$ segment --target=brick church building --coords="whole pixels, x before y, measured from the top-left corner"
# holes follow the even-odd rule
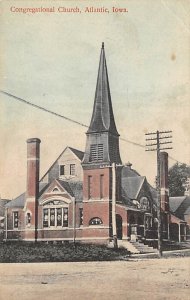
[[[84,152],[67,146],[43,177],[39,180],[40,154],[40,140],[36,138],[27,139],[27,178],[26,191],[6,205],[4,240],[47,241],[71,241],[108,244],[113,240],[114,235],[118,240],[127,241],[141,239],[155,239],[157,232],[157,224],[156,209],[157,203],[154,190],[147,181],[145,176],[140,176],[132,167],[131,163],[123,164],[120,156],[119,139],[119,134],[116,127],[112,106],[104,46],[102,43],[92,118],[86,134],[86,147]],[[163,236],[167,239],[169,235],[169,225],[170,219],[167,179],[168,157],[164,151],[161,155],[161,196],[163,224]]]

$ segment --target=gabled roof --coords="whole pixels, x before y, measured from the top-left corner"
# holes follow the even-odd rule
[[[69,184],[68,181],[60,180],[61,179],[56,179],[57,183],[58,181],[59,183],[68,194],[71,195],[72,198],[74,195],[72,189],[71,189]]]
[[[169,201],[170,211],[174,213],[176,212],[176,211],[185,199],[187,197],[185,196],[182,196],[178,197],[169,197]]]
[[[67,147],[79,158],[79,160],[83,161],[82,160],[84,156],[84,152],[81,151],[71,147]]]
[[[81,182],[63,181],[65,180],[56,179],[56,180],[68,193],[71,197],[75,197],[77,203],[78,202],[82,202],[83,198],[83,183]],[[7,207],[23,208],[25,204],[25,193],[23,193],[17,197],[11,201],[9,201],[5,206],[5,207],[9,208]],[[40,183],[39,188],[39,197],[41,197],[46,191],[50,185],[52,183]]]
[[[102,43],[99,66],[97,82],[95,96],[93,111],[91,122],[88,130],[87,133],[100,132],[108,131],[115,135],[119,135],[118,134],[116,127],[113,113],[109,83],[108,76],[106,61],[104,47],[104,43]]]
[[[82,202],[83,198],[83,183],[78,181],[79,182],[67,181],[66,181],[58,179],[57,180],[64,189],[73,197],[75,197],[76,202]]]
[[[147,182],[151,195],[153,200],[154,204],[157,204],[158,200],[158,196],[156,188],[153,187]]]
[[[83,198],[83,184],[84,183],[80,182],[69,181],[68,183],[70,187],[70,188],[72,191],[73,195],[75,198],[76,202],[82,202]]]
[[[24,192],[14,199],[8,202],[5,206],[5,207],[9,208],[7,207],[23,208],[25,203],[25,192]],[[39,186],[39,194],[42,194],[44,190],[45,189],[46,189],[49,184],[44,183],[40,183]]]
[[[127,165],[125,165],[122,169],[122,177],[136,177],[141,175],[138,173],[138,172]]]
[[[24,207],[25,199],[25,193],[23,193],[11,201],[6,204],[5,206],[6,208],[11,207],[20,208]]]
[[[84,154],[85,153],[77,149],[67,146],[61,153],[58,157],[50,167],[47,171],[42,177],[40,180],[41,182],[45,177],[48,174],[52,168],[57,162],[66,150],[68,149],[73,152],[74,155],[81,161],[82,161]]]
[[[122,188],[123,196],[133,200],[137,199],[138,195],[145,180],[145,177],[143,176],[137,176],[135,177],[130,177],[122,178]]]
[[[0,216],[4,216],[5,207],[7,203],[8,203],[12,200],[8,199],[0,199]]]
[[[184,196],[180,197],[170,197],[169,199],[170,209],[174,214],[180,218],[184,219],[184,214],[186,214],[190,213],[190,197],[188,196]]]
[[[190,215],[190,206],[189,206],[184,213],[184,215]]]

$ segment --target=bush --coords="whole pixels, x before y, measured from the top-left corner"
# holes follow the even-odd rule
[[[125,249],[119,249],[116,251],[105,246],[94,245],[84,244],[49,244],[41,242],[37,243],[25,242],[8,242],[0,244],[0,262],[8,263],[12,263],[32,262],[60,262],[83,261],[106,261],[119,260],[123,257],[126,257],[130,253]]]

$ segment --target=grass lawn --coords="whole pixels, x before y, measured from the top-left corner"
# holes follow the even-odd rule
[[[122,258],[126,258],[129,256],[129,252],[125,249],[120,249],[116,250],[107,248],[106,246],[92,245],[76,244],[76,247],[72,244],[56,244],[36,243],[38,244],[27,242],[9,242],[5,243],[0,243],[0,263],[15,263],[38,262],[56,262],[87,261],[109,261],[118,260]]]

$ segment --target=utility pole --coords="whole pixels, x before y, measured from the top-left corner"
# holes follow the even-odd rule
[[[113,239],[114,249],[116,249],[118,248],[117,237],[117,232],[116,215],[116,165],[114,162],[112,165],[112,223]]]
[[[162,223],[161,206],[161,202],[160,183],[160,151],[168,149],[172,149],[172,147],[163,147],[163,145],[170,144],[173,142],[171,140],[167,140],[172,138],[172,136],[167,134],[172,133],[172,131],[159,131],[157,130],[156,132],[148,133],[144,134],[147,136],[151,136],[150,138],[146,138],[146,141],[156,141],[145,146],[150,147],[145,150],[146,151],[156,151],[157,153],[157,176],[156,185],[158,202],[157,203],[157,208],[158,228],[158,254],[161,259],[162,256]]]

